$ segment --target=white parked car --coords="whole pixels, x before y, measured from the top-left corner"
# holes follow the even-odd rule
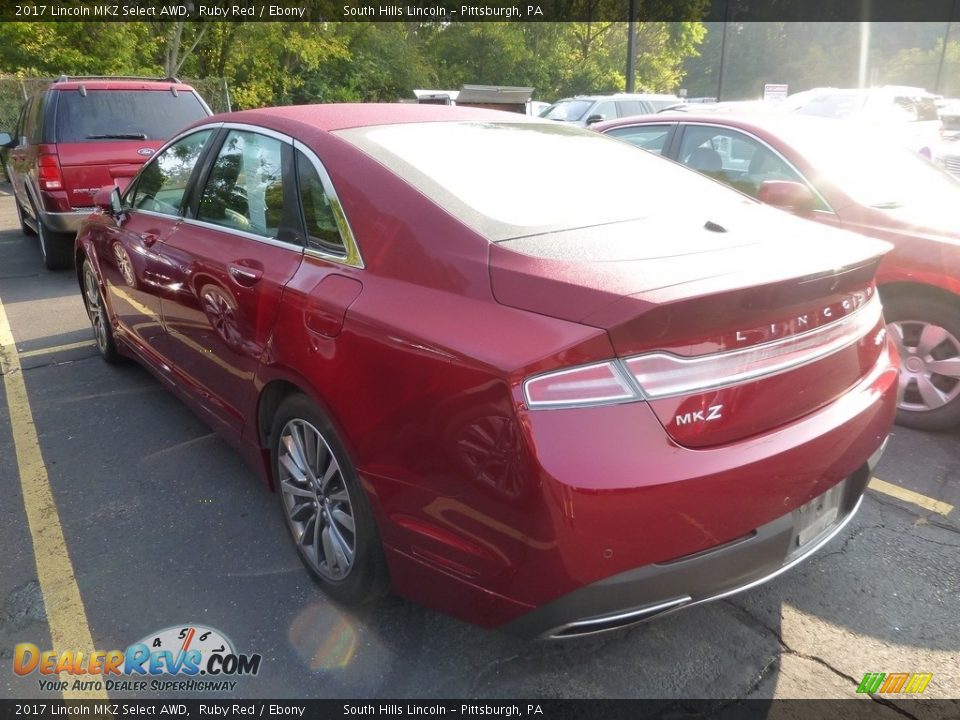
[[[861,122],[880,129],[902,144],[928,158],[933,158],[940,141],[941,122],[937,108],[937,97],[921,88],[901,86],[885,86],[876,88],[858,89],[817,88],[792,95],[781,106],[785,111]]]

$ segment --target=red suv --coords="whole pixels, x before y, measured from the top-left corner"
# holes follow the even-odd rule
[[[93,196],[105,185],[116,184],[122,187],[163,143],[183,127],[212,113],[195,89],[173,78],[162,79],[63,76],[26,100],[12,136],[0,133],[0,144],[9,149],[5,170],[12,183],[22,230],[26,235],[38,235],[46,268],[55,269],[72,266],[73,238],[82,220],[94,209]]]

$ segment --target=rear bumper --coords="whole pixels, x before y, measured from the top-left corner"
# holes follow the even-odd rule
[[[584,587],[544,605],[504,626],[503,631],[522,636],[559,639],[596,634],[619,629],[655,618],[680,609],[729,596],[769,581],[818,551],[846,526],[858,510],[871,473],[883,451],[882,445],[866,463],[847,479],[837,520],[816,537],[799,547],[795,512],[788,513],[759,527],[742,537],[709,549],[665,563],[654,564],[621,573]]]
[[[71,212],[52,212],[40,211],[41,219],[50,230],[60,233],[68,233],[73,234],[77,233],[83,221],[94,211],[93,207]]]
[[[412,485],[368,477],[381,507],[388,561],[396,593],[471,622],[528,636],[564,635],[564,626],[591,621],[593,632],[617,614],[629,613],[626,624],[753,586],[780,573],[816,550],[851,517],[892,424],[896,406],[897,356],[890,341],[872,371],[835,401],[808,416],[762,435],[705,450],[681,447],[667,438],[659,421],[643,402],[573,410],[531,412],[519,418],[533,454],[523,476],[512,477],[510,496],[466,488],[456,497],[414,491]],[[833,524],[795,550],[795,513],[845,480],[847,484]],[[390,524],[393,518],[403,518],[403,528]]]

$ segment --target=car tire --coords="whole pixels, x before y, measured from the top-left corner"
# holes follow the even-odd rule
[[[21,230],[24,235],[29,237],[36,236],[37,232],[27,224],[25,218],[22,206],[16,199],[16,196],[14,200],[16,208]]]
[[[83,300],[90,320],[95,333],[95,340],[97,348],[105,361],[112,364],[118,362],[122,359],[117,350],[110,320],[96,274],[89,260],[85,259],[82,266]]]
[[[888,330],[897,344],[901,357],[901,369],[896,422],[904,426],[924,430],[941,430],[960,424],[960,305],[935,297],[910,296],[893,298],[884,303]]]
[[[73,236],[66,234],[54,232],[47,227],[43,220],[38,218],[37,224],[40,247],[45,267],[49,270],[59,270],[72,268],[74,264],[73,254],[74,240]]]
[[[294,394],[285,399],[275,414],[270,435],[272,473],[283,516],[302,561],[327,594],[337,600],[354,605],[373,602],[387,594],[389,578],[376,525],[368,500],[346,451],[331,424],[320,409],[304,395]]]

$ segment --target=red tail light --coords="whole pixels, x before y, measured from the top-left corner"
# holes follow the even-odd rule
[[[817,361],[857,342],[873,330],[882,316],[879,296],[875,293],[861,293],[856,296],[855,310],[840,319],[783,339],[761,343],[744,349],[693,357],[683,357],[667,353],[657,352],[554,372],[529,378],[524,384],[525,399],[531,409],[599,405],[644,399],[649,400],[681,396],[700,391],[725,387],[781,373]],[[877,337],[876,344],[882,342],[883,337]]]
[[[523,386],[529,408],[582,406],[612,403],[638,399],[636,392],[616,362],[613,361],[564,370],[534,377],[527,380]]]
[[[50,191],[63,189],[63,179],[57,155],[53,154],[43,154],[38,156],[37,161],[38,182],[41,190],[45,190]]]

